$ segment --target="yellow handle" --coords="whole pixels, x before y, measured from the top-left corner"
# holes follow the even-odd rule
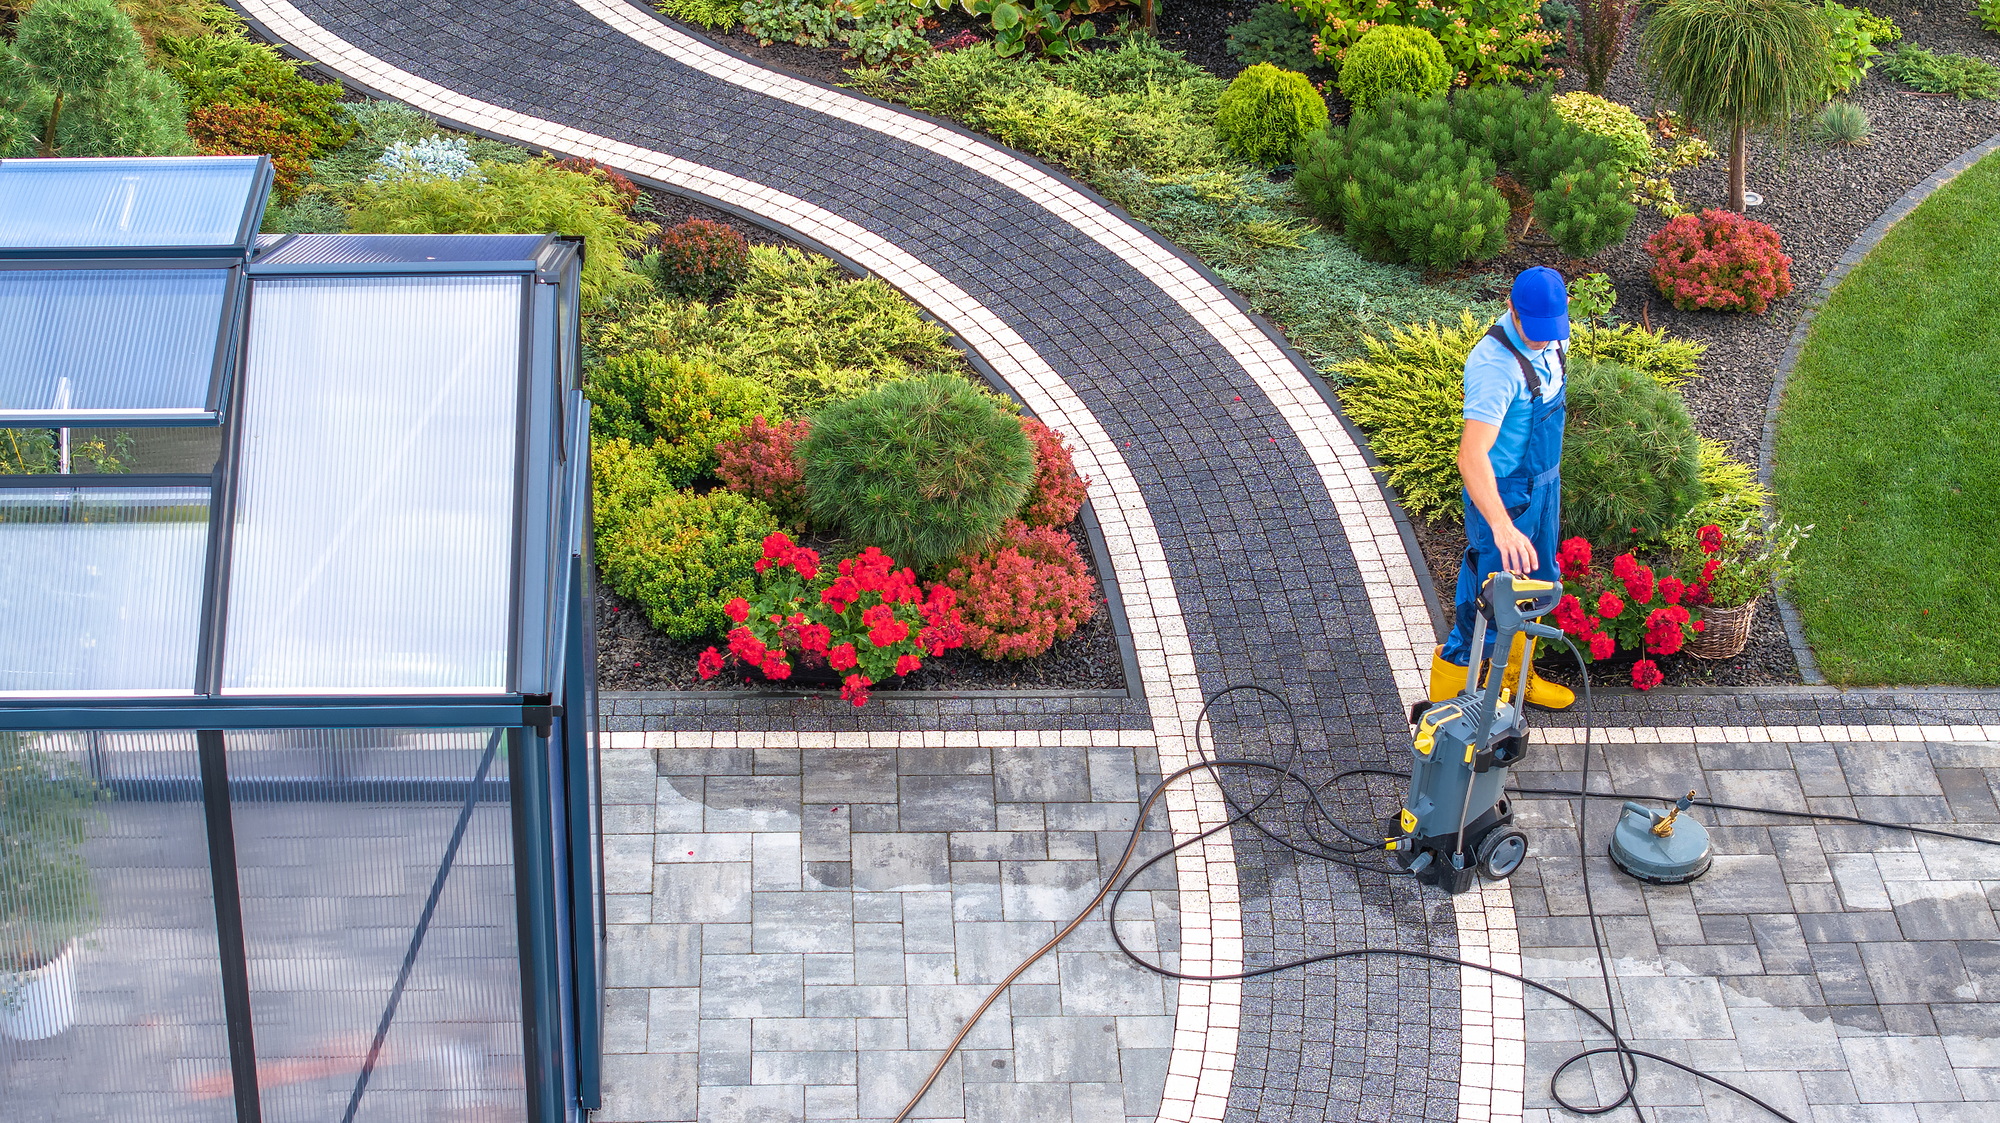
[[[1554,582],[1549,581],[1517,578],[1513,586],[1515,592],[1529,592],[1550,591],[1556,587]]]

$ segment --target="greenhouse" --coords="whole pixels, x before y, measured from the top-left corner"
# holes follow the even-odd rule
[[[273,171],[267,157],[0,161],[0,585],[0,996],[0,1098],[7,1120],[553,1121],[574,1118],[596,1103],[602,937],[588,582],[587,410],[578,385],[578,241],[547,235],[258,235]]]

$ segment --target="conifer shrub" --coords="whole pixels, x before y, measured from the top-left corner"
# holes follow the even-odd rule
[[[1304,74],[1281,69],[1269,63],[1258,63],[1242,71],[1222,94],[1217,107],[1216,127],[1225,145],[1237,156],[1269,166],[1286,162],[1295,143],[1304,136],[1327,125],[1328,111],[1324,100]]]
[[[610,507],[617,517],[596,529],[597,561],[604,580],[613,591],[641,605],[651,623],[669,637],[683,640],[723,634],[731,625],[723,607],[733,599],[755,594],[755,564],[762,555],[762,541],[779,528],[770,510],[757,500],[721,488],[701,494],[668,488],[651,492],[643,502],[598,498],[599,507]],[[612,461],[629,450],[615,442],[592,456],[600,493],[620,482],[657,479],[643,469],[620,472]]]
[[[1029,526],[1064,526],[1076,518],[1087,496],[1088,481],[1079,475],[1063,436],[1035,419],[1023,416],[1017,420],[1034,448],[1035,477],[1018,517]]]
[[[1564,533],[1607,544],[1659,538],[1710,497],[1701,472],[1701,446],[1688,413],[1679,396],[1640,371],[1616,362],[1582,359],[1569,364],[1562,483]]]
[[[219,102],[199,107],[188,115],[186,129],[198,152],[205,155],[268,155],[273,161],[275,187],[281,202],[294,202],[305,179],[311,175],[312,143],[306,136],[290,128],[291,118],[264,103],[236,104]]]
[[[1344,228],[1350,240],[1368,257],[1442,269],[1494,256],[1505,247],[1509,205],[1491,182],[1498,169],[1491,158],[1453,134],[1443,98],[1415,100],[1392,94],[1369,109],[1356,111],[1347,127],[1326,130],[1304,139],[1296,153],[1296,189],[1309,211]]]
[[[144,45],[131,19],[110,0],[41,0],[15,23],[11,43],[0,37],[0,156],[95,157],[173,155],[188,151],[183,99],[171,80],[148,63]]]
[[[662,292],[691,297],[708,297],[724,292],[741,282],[749,271],[749,245],[745,235],[731,226],[703,218],[691,218],[661,233],[657,249],[639,260],[638,271],[649,278]]]
[[[156,46],[166,71],[180,87],[191,111],[214,105],[264,106],[284,116],[282,130],[306,140],[314,157],[335,150],[354,136],[354,123],[340,103],[346,92],[340,83],[316,83],[301,75],[301,64],[283,57],[273,46],[249,41],[240,22],[232,16],[213,32],[186,36],[161,35]]]
[[[704,364],[650,350],[610,358],[590,371],[585,388],[593,403],[592,426],[598,435],[653,446],[657,470],[669,486],[682,487],[716,470],[718,444],[736,436],[756,418],[781,416],[776,392],[752,379],[718,373]]]
[[[1230,27],[1225,36],[1226,48],[1230,56],[1247,66],[1267,62],[1287,70],[1302,71],[1323,64],[1313,49],[1313,32],[1287,2],[1271,2],[1260,6],[1246,19]]]
[[[808,506],[815,522],[876,547],[921,570],[991,539],[1022,506],[1036,473],[1032,448],[1016,418],[965,379],[948,373],[887,384],[859,397],[829,405],[813,417],[811,433],[799,447]]]
[[[1461,479],[1455,461],[1462,427],[1464,360],[1493,321],[1465,313],[1455,322],[1423,322],[1390,329],[1384,337],[1364,336],[1365,355],[1339,363],[1332,372],[1341,380],[1336,390],[1347,416],[1366,433],[1387,483],[1396,490],[1406,509],[1425,519],[1462,515]],[[1704,346],[1632,325],[1597,327],[1577,323],[1564,352],[1569,372],[1588,366],[1638,371],[1671,398],[1673,386],[1691,377]],[[1576,384],[1572,379],[1570,434],[1576,433]]]
[[[1509,205],[1490,180],[1503,169],[1536,194],[1536,218],[1566,253],[1584,257],[1624,238],[1636,213],[1629,200],[1630,182],[1612,142],[1569,125],[1557,114],[1546,91],[1533,97],[1508,87],[1482,87],[1466,91],[1450,101],[1390,93],[1370,109],[1356,111],[1348,124],[1306,137],[1297,150],[1296,190],[1308,209],[1326,221],[1341,225],[1360,251],[1379,260],[1406,262],[1441,269],[1492,257],[1505,247]]]
[[[1025,659],[1045,654],[1057,640],[1067,638],[1092,616],[1094,583],[1071,537],[1056,529],[1031,527],[1018,521],[1008,523],[994,547],[961,557],[943,582],[956,592],[966,645],[988,660]]]
[[[1441,95],[1450,88],[1454,73],[1436,36],[1421,28],[1387,24],[1371,29],[1347,49],[1340,68],[1339,89],[1358,108],[1366,108],[1390,93],[1401,93],[1420,98]]]
[[[808,522],[803,479],[796,448],[810,432],[810,423],[806,418],[773,424],[758,415],[735,436],[721,441],[716,448],[717,464],[714,474],[731,490],[763,501],[781,522],[801,532]]]

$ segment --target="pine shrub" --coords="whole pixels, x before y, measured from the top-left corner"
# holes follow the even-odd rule
[[[765,538],[779,530],[771,511],[759,501],[720,488],[703,494],[667,489],[652,494],[645,502],[609,503],[620,516],[596,529],[597,559],[604,580],[612,590],[642,606],[649,620],[667,636],[683,640],[723,634],[732,625],[723,608],[730,600],[755,593],[755,568]],[[643,471],[612,475],[599,469],[598,490],[626,478],[647,478]]]
[[[812,432],[799,447],[808,505],[816,522],[886,551],[920,571],[992,538],[1021,507],[1036,474],[1033,451],[1016,418],[961,376],[941,374],[889,384],[857,398],[834,403],[813,417]]]
[[[661,233],[657,250],[642,257],[637,270],[652,280],[657,288],[669,294],[705,298],[724,292],[741,282],[748,272],[749,248],[746,236],[735,228],[708,219],[692,218]]]
[[[103,157],[174,155],[188,150],[183,99],[172,81],[148,64],[144,43],[129,17],[109,0],[41,0],[14,24],[11,45],[0,37],[0,155]]]
[[[956,592],[967,646],[988,660],[1032,658],[1046,653],[1058,639],[1066,639],[1092,616],[1094,583],[1071,538],[1057,529],[1032,528],[1018,521],[1006,525],[998,543],[987,551],[962,557],[943,582]]]
[[[1630,178],[1624,171],[1608,162],[1589,166],[1581,166],[1559,173],[1551,184],[1535,194],[1534,213],[1536,220],[1565,254],[1584,259],[1624,238],[1637,212],[1630,199]]]
[[[1657,290],[1681,310],[1747,311],[1758,315],[1766,311],[1771,301],[1789,294],[1794,288],[1789,271],[1790,258],[1781,252],[1779,236],[1775,228],[1731,211],[1708,209],[1698,215],[1680,215],[1647,240],[1646,249],[1655,262],[1651,274]]]
[[[218,104],[265,106],[284,115],[284,130],[306,140],[314,157],[336,150],[356,134],[352,118],[341,108],[345,91],[340,83],[316,83],[302,76],[302,64],[285,58],[272,46],[248,40],[239,21],[231,20],[214,32],[185,36],[161,35],[156,44],[165,70],[183,91],[190,110]]]
[[[1294,144],[1305,135],[1325,127],[1328,121],[1327,105],[1305,75],[1260,62],[1242,71],[1222,94],[1217,109],[1216,127],[1226,146],[1241,158],[1270,166],[1288,161]]]
[[[1358,108],[1367,108],[1390,93],[1403,93],[1420,99],[1443,94],[1450,88],[1454,73],[1436,36],[1421,28],[1387,24],[1371,29],[1346,50],[1339,77],[1339,90]]]
[[[1639,370],[1609,361],[1581,360],[1570,363],[1567,390],[1568,415],[1562,464],[1563,533],[1606,544],[1659,538],[1709,496],[1701,475],[1701,447],[1691,419],[1679,396]]]
[[[1495,255],[1505,246],[1508,204],[1490,182],[1498,170],[1492,160],[1452,133],[1443,99],[1412,100],[1392,94],[1370,109],[1356,111],[1347,127],[1314,134],[1299,145],[1295,186],[1308,210],[1343,226],[1350,240],[1367,256],[1442,269]]]
[[[1226,48],[1230,56],[1247,66],[1268,62],[1286,70],[1301,71],[1324,65],[1313,49],[1314,34],[1287,2],[1271,2],[1258,8],[1246,19],[1230,27],[1225,36]]]
[[[714,474],[731,490],[763,501],[780,521],[801,532],[807,524],[807,507],[797,447],[810,432],[810,423],[805,418],[773,424],[758,415],[735,436],[721,441],[716,448],[717,464]]]
[[[1076,470],[1071,453],[1062,435],[1036,420],[1023,416],[1018,422],[1033,447],[1035,466],[1035,477],[1018,517],[1029,526],[1063,527],[1076,518],[1087,496],[1088,482]]]
[[[1977,57],[1953,53],[1936,53],[1912,44],[1906,44],[1882,62],[1882,69],[1892,78],[1922,92],[1952,95],[1959,98],[1992,99],[2000,98],[2000,68]]]
[[[757,417],[781,417],[777,393],[752,379],[718,373],[704,364],[650,350],[610,358],[589,372],[585,387],[593,403],[593,429],[600,435],[655,447],[658,469],[669,486],[682,487],[716,470],[718,444],[736,436]]]

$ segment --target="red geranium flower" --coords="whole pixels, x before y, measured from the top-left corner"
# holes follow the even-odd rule
[[[760,669],[766,678],[773,680],[781,680],[790,676],[792,669],[782,652],[771,651],[763,662]]]
[[[1554,610],[1554,616],[1559,627],[1567,634],[1574,636],[1583,634],[1586,630],[1586,615],[1579,600],[1573,595],[1565,594]]]
[[[866,706],[869,696],[868,687],[873,684],[868,677],[859,673],[846,676],[841,691],[842,698],[849,701],[856,707]]]
[[[724,664],[724,656],[713,646],[711,646],[698,657],[696,668],[700,677],[705,680],[713,677],[720,672]]]
[[[1638,604],[1645,604],[1651,601],[1655,589],[1654,572],[1650,567],[1638,566],[1635,573],[1623,579],[1623,583],[1632,602]]]
[[[906,639],[909,634],[909,626],[893,619],[888,623],[871,629],[868,633],[868,640],[876,647],[887,647]]]
[[[895,621],[894,609],[889,604],[878,604],[864,611],[861,619],[864,626],[871,628],[878,628]]]
[[[1602,632],[1595,632],[1588,637],[1590,651],[1593,659],[1601,660],[1610,658],[1616,651],[1616,641],[1610,636]]]
[[[1618,617],[1625,607],[1625,602],[1612,592],[1606,591],[1599,595],[1597,606],[1599,615],[1606,620]]]
[[[1663,600],[1670,605],[1679,605],[1686,590],[1686,584],[1677,577],[1670,575],[1659,579],[1658,588]]]
[[[829,666],[836,670],[847,670],[855,667],[859,663],[856,649],[852,643],[845,643],[831,649],[827,654]]]
[[[1565,579],[1578,580],[1587,577],[1592,561],[1592,552],[1589,542],[1581,537],[1574,537],[1561,543],[1558,552],[1558,560],[1560,571]]]
[[[1632,685],[1637,690],[1646,691],[1660,684],[1664,677],[1654,662],[1649,659],[1641,659],[1633,665],[1631,676]]]
[[[1714,554],[1720,552],[1724,545],[1724,539],[1719,527],[1715,525],[1709,525],[1699,528],[1697,535],[1699,546],[1704,554]]]
[[[724,605],[725,614],[733,621],[739,624],[746,622],[751,608],[744,597],[735,597]]]
[[[807,651],[822,654],[827,653],[830,643],[831,631],[828,625],[806,624],[799,627],[799,638],[801,646]]]
[[[898,659],[895,665],[895,673],[899,675],[906,675],[919,669],[923,663],[917,655],[905,654]]]

